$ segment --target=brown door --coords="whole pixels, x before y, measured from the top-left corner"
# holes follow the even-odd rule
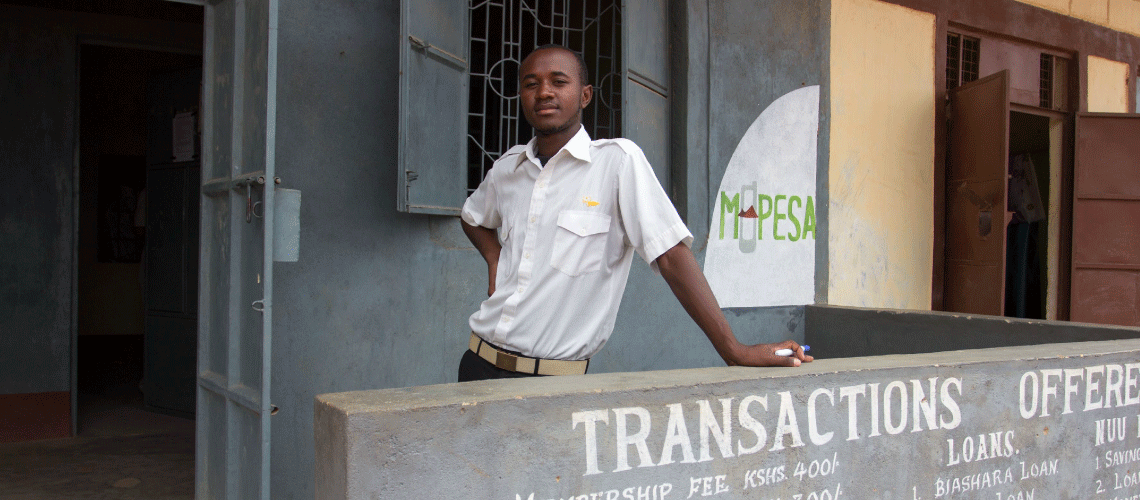
[[[1140,326],[1140,115],[1116,114],[1078,114],[1076,128],[1071,305],[1070,320],[1075,321],[1134,326]]]
[[[949,311],[1002,316],[1004,309],[1006,229],[1008,219],[1006,208],[1009,127],[1009,83],[1007,70],[976,81],[950,91],[950,127],[947,170],[947,202],[945,299],[944,306]]]

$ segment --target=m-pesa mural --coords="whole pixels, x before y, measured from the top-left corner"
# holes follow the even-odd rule
[[[711,218],[704,272],[721,307],[748,307],[809,304],[814,301],[814,273],[816,226],[816,174],[819,95],[819,86],[809,86],[789,92],[768,106],[746,131],[730,159],[715,198]]]

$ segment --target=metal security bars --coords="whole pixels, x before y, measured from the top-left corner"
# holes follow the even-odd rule
[[[975,38],[967,37],[962,37],[962,57],[961,55],[962,64],[961,74],[963,83],[975,81],[979,78],[980,64],[980,40]]]
[[[949,32],[947,38],[946,88],[949,90],[978,79],[980,62],[980,39],[961,35],[957,33]]]
[[[947,50],[946,75],[946,90],[954,89],[960,85],[960,66],[961,36],[950,32],[947,37]]]
[[[470,0],[470,56],[468,130],[468,193],[474,191],[493,164],[508,148],[530,140],[533,131],[520,115],[518,104],[518,70],[522,59],[537,47],[547,44],[560,44],[583,54],[594,90],[594,100],[583,113],[583,125],[593,138],[612,138],[621,136],[622,69],[621,56],[621,7],[612,0]]]
[[[1040,101],[1040,107],[1049,109],[1053,109],[1053,75],[1054,63],[1053,56],[1049,54],[1041,54],[1040,59],[1039,91]]]

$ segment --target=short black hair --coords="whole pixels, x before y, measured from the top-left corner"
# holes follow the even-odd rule
[[[541,50],[552,49],[558,49],[566,51],[574,55],[579,67],[579,78],[583,86],[590,85],[588,70],[585,60],[582,54],[562,45],[554,44],[545,44],[534,49],[527,57]]]

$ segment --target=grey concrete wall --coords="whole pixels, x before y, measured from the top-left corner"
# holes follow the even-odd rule
[[[1140,492],[1140,371],[1138,339],[820,361],[794,369],[723,368],[441,385],[404,390],[369,391],[322,395],[315,401],[318,435],[317,499],[391,498],[582,499],[786,498],[919,499],[948,498],[1131,498]]]
[[[183,51],[201,50],[201,28],[173,23],[157,23],[110,16],[73,13],[0,5],[0,69],[5,78],[0,86],[0,153],[0,169],[6,177],[0,190],[0,280],[0,394],[69,391],[74,315],[74,254],[76,246],[75,167],[77,135],[77,49],[81,40],[162,46]]]
[[[707,60],[709,75],[707,96],[709,109],[708,135],[709,179],[706,210],[710,210],[721,179],[730,158],[747,129],[765,108],[784,94],[802,87],[821,84],[826,47],[820,44],[821,31],[827,21],[820,0],[797,0],[765,4],[742,0],[707,2],[708,55]]]
[[[806,86],[823,85],[827,50],[823,38],[828,15],[820,0],[799,0],[780,2],[751,2],[744,0],[718,2],[691,2],[690,10],[704,10],[691,16],[706,22],[707,52],[704,58],[694,55],[689,63],[707,71],[705,85],[692,87],[690,109],[705,105],[708,119],[703,130],[690,130],[691,136],[705,138],[708,173],[701,199],[703,203],[699,228],[703,231],[699,239],[703,247],[713,206],[728,163],[747,129],[768,106],[789,92]],[[801,306],[736,308],[729,311],[741,329],[749,331],[787,331],[799,339],[803,331]],[[816,260],[825,260],[826,240],[826,183],[818,187],[816,206],[820,230],[817,234]],[[826,156],[820,156],[817,165],[817,178],[826,179]],[[689,40],[698,39],[701,33],[691,22]],[[827,265],[817,265],[815,269],[803,269],[798,272],[813,273],[827,269]],[[825,136],[818,141],[821,153],[827,150]],[[828,109],[821,100],[821,114]],[[826,131],[821,115],[821,133]]]
[[[0,247],[0,332],[0,394],[69,391],[70,331],[72,316],[72,254],[75,241],[73,211],[75,123],[74,104],[75,72],[74,41],[52,27],[37,23],[23,24],[18,16],[9,15],[11,7],[0,7],[0,36],[5,84],[0,89],[0,109],[6,110],[0,129],[0,168],[5,174],[0,201],[0,236],[6,243]],[[69,94],[61,100],[59,93]]]
[[[280,9],[277,147],[277,171],[283,186],[303,191],[300,261],[275,267],[273,403],[282,409],[273,419],[273,488],[275,498],[311,498],[314,459],[310,442],[302,437],[313,435],[311,401],[319,393],[453,382],[468,333],[467,319],[485,296],[486,266],[462,234],[456,218],[414,215],[396,212],[396,136],[399,2],[392,0],[368,3],[283,0]],[[642,262],[635,262],[611,342],[591,363],[591,373],[716,366],[724,364],[671,294],[666,284]],[[757,68],[749,57],[764,58],[771,42],[753,27],[718,30],[715,46],[749,64],[717,80],[744,85],[763,74],[760,90],[773,99],[808,78],[798,74],[779,74],[776,78],[786,89],[769,88],[779,61],[800,58],[802,52],[783,54]],[[729,311],[729,320],[744,341],[756,342],[803,337],[802,308]],[[736,102],[714,102],[716,120],[731,120],[740,130],[721,124],[696,131],[706,141],[726,133],[741,134],[763,107],[734,116]],[[709,25],[749,16],[766,7],[740,1],[697,24],[696,54],[709,54]],[[697,219],[707,219],[709,206],[702,189]],[[722,169],[731,151],[719,151],[714,162]],[[787,32],[805,44],[814,34],[798,35],[801,26]],[[706,220],[694,228],[702,249]],[[708,69],[698,75],[708,89]],[[779,18],[761,15],[762,22],[776,22]],[[735,89],[717,87],[717,92],[736,93]]]
[[[822,358],[842,358],[891,354],[908,354],[1008,346],[1022,346],[1066,342],[1140,338],[1140,328],[1051,321],[1032,320],[956,313],[871,309],[829,306],[807,306],[805,314],[805,342],[812,347],[811,353]]]

